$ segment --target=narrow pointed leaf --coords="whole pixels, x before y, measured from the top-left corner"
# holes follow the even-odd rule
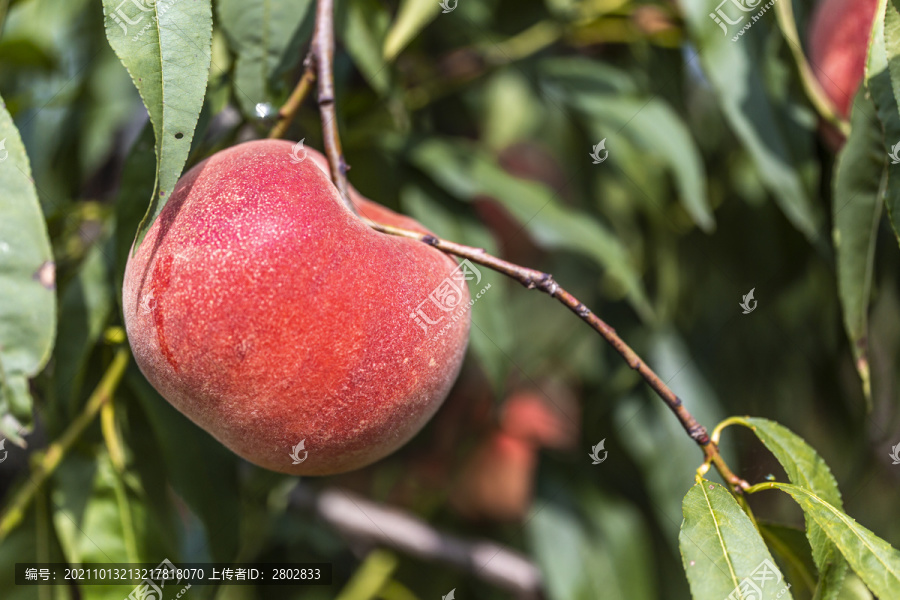
[[[757,529],[726,488],[718,484],[703,480],[690,489],[684,499],[683,506],[684,519],[679,537],[679,546],[693,597],[698,600],[729,600],[736,599],[755,600],[792,599],[791,593]]]
[[[382,52],[385,61],[391,61],[432,21],[442,12],[439,0],[401,0],[400,6],[397,15],[386,36]],[[452,0],[448,5],[454,5],[457,0]]]
[[[764,45],[769,26],[764,19],[756,20],[746,34],[736,39],[738,33],[756,14],[737,11],[731,3],[723,3],[719,0],[679,0],[691,39],[699,55],[688,60],[698,60],[719,100],[719,105],[731,127],[752,158],[767,188],[787,218],[812,241],[817,237],[822,218],[812,203],[809,183],[801,174],[813,165],[812,135],[801,136],[801,132],[809,133],[796,120],[796,109],[779,100],[766,89],[771,80],[767,77]],[[738,22],[733,25],[719,24],[714,20],[719,9]]]
[[[842,509],[841,495],[836,482],[828,466],[818,453],[801,438],[782,425],[766,419],[747,417],[735,419],[735,422],[750,428],[760,440],[773,454],[783,467],[791,482],[810,490],[826,500],[834,506]],[[819,596],[823,599],[837,597],[846,571],[846,564],[824,532],[820,528],[815,520],[807,516],[807,536],[811,547],[814,560],[820,576],[820,586],[828,587],[828,595]]]
[[[900,85],[895,84],[898,78],[891,73],[900,72],[900,13],[889,0],[880,0],[876,16],[866,66],[866,84],[877,111],[883,134],[884,153],[887,157],[892,153],[896,156],[900,148],[894,150],[895,145],[900,143],[900,108],[896,99],[900,93]],[[884,202],[895,235],[900,242],[900,161],[889,160],[887,164],[888,178]]]
[[[791,495],[805,513],[812,518],[831,540],[849,563],[851,567],[870,589],[880,598],[895,598],[900,587],[900,552],[820,496],[809,490],[796,485],[772,482],[768,487],[779,489]]]
[[[151,3],[140,0],[121,2],[117,0],[103,0],[106,32],[110,44],[130,74],[148,111],[156,139],[156,183],[148,211],[138,230],[136,246],[164,206],[183,170],[204,99],[211,59],[212,27],[211,0],[161,0]]]
[[[834,223],[833,238],[836,253],[839,296],[842,308],[845,328],[852,345],[854,356],[867,402],[871,402],[870,372],[868,354],[868,314],[878,228],[882,212],[883,194],[887,184],[887,171],[882,132],[876,114],[876,108],[862,89],[857,95],[852,113],[852,131],[838,158],[832,207]]]

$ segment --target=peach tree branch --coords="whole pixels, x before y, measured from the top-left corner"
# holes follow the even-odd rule
[[[294,119],[306,97],[311,89],[316,78],[315,59],[311,52],[304,60],[304,73],[284,105],[279,109],[278,116],[278,121],[271,131],[268,137],[271,139],[279,139],[284,136]]]
[[[346,175],[348,167],[343,156],[336,114],[333,70],[334,42],[334,19],[333,0],[317,0],[315,26],[311,48],[318,79],[318,104],[322,122],[325,153],[329,163],[332,179],[346,207],[353,213],[358,213],[349,196],[349,186]]]
[[[526,557],[515,550],[489,541],[465,540],[435,529],[428,523],[404,511],[365,499],[341,488],[326,488],[318,491],[301,482],[295,487],[290,496],[290,506],[294,509],[312,512],[349,538],[393,548],[424,560],[450,564],[478,578],[525,598],[536,598],[543,586],[539,569]]]
[[[517,281],[527,288],[542,291],[563,304],[602,336],[622,357],[631,368],[637,371],[674,414],[690,437],[700,446],[705,455],[704,472],[712,463],[727,483],[737,491],[745,490],[750,486],[747,482],[733,473],[720,454],[718,444],[711,439],[705,427],[698,422],[684,405],[682,401],[616,332],[616,331],[574,296],[556,283],[551,274],[520,266],[490,255],[482,249],[443,240],[432,235],[390,226],[363,219],[372,228],[383,233],[417,240],[446,253],[461,257],[501,273]]]
[[[713,464],[724,480],[737,492],[749,489],[749,484],[732,472],[719,452],[718,444],[711,439],[707,431],[684,406],[682,401],[613,329],[570,293],[557,284],[550,274],[519,266],[487,254],[484,250],[444,240],[431,235],[385,225],[360,218],[372,228],[383,233],[418,240],[444,252],[465,258],[499,272],[518,281],[528,289],[538,289],[559,301],[600,334],[624,359],[629,366],[638,372],[675,415],[687,433],[700,447],[704,453],[705,460],[699,471],[705,472]],[[348,193],[349,187],[346,176],[347,166],[343,158],[335,110],[333,67],[334,42],[333,0],[317,0],[316,19],[311,52],[315,60],[318,78],[319,104],[326,152],[333,180],[343,201],[353,213],[357,214]]]

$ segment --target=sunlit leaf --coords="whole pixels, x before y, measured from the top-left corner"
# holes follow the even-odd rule
[[[441,13],[440,2],[437,0],[433,1],[417,0],[401,0],[400,6],[394,21],[386,35],[382,51],[382,55],[386,61],[392,61],[420,32],[426,26]],[[451,6],[459,0],[449,0]]]
[[[818,453],[801,438],[783,426],[767,419],[745,417],[747,418],[735,418],[734,422],[748,427],[772,453],[783,467],[791,482],[809,490],[839,509],[842,509],[841,495],[836,482],[828,466]],[[839,591],[846,572],[846,565],[827,536],[814,519],[807,515],[807,535],[823,587],[829,592],[818,597],[824,599],[835,598]]]
[[[144,3],[103,0],[106,32],[110,44],[130,74],[149,113],[156,140],[156,180],[148,211],[138,230],[137,238],[138,244],[167,201],[181,173],[187,159],[199,115],[204,99],[211,59],[212,13],[210,0]]]
[[[891,598],[896,596],[896,590],[900,589],[900,552],[823,498],[812,491],[796,485],[772,482],[768,487],[779,489],[791,495],[807,516],[811,517],[837,547],[854,571],[877,596],[883,598]]]
[[[693,597],[699,600],[751,598],[763,600],[790,599],[792,595],[756,527],[728,490],[720,485],[703,480],[693,486],[684,499],[683,507],[684,519],[681,530],[680,543],[683,565],[689,580]]]

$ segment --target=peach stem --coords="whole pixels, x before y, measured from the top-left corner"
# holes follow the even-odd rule
[[[279,110],[278,116],[279,120],[268,135],[269,139],[279,139],[284,136],[299,110],[302,104],[312,87],[312,85],[316,78],[316,74],[314,64],[314,59],[312,55],[308,55],[304,61],[304,71],[303,75],[285,103]]]
[[[345,205],[354,214],[358,214],[350,198],[346,173],[349,168],[343,156],[336,113],[333,71],[334,42],[333,19],[333,0],[317,0],[315,26],[311,48],[311,53],[318,77],[318,103],[322,124],[325,153],[329,163],[332,179]]]

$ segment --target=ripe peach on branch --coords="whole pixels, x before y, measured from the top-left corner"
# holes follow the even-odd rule
[[[265,468],[300,475],[324,475],[356,469],[382,458],[408,441],[438,409],[457,377],[465,352],[469,331],[468,291],[453,258],[425,244],[375,231],[344,206],[334,185],[319,166],[325,159],[306,149],[312,160],[299,160],[290,142],[269,140],[245,143],[220,152],[194,167],[180,179],[167,205],[127,264],[123,294],[125,322],[136,361],[149,381],[174,406],[242,457]],[[428,234],[419,224],[361,197],[355,190],[351,193],[357,211],[369,220]],[[291,450],[304,439],[305,459],[291,459]],[[414,317],[421,311],[436,325],[423,329]],[[441,307],[429,299],[440,297]]]

